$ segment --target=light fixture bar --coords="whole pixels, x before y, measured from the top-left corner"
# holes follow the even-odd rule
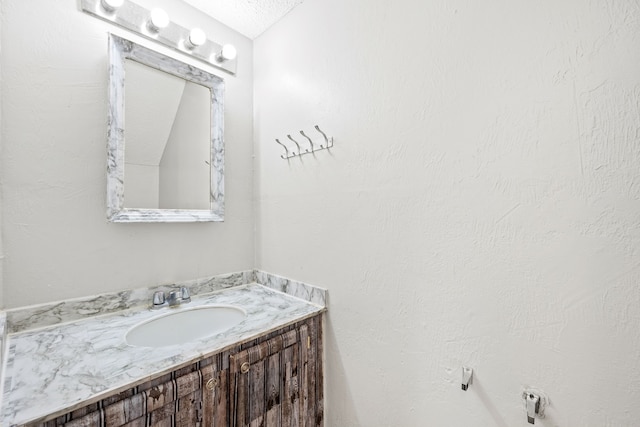
[[[103,0],[81,0],[81,7],[83,11],[97,18],[113,23],[138,35],[157,42],[165,46],[232,74],[236,74],[237,64],[237,58],[221,60],[222,45],[205,38],[203,43],[193,47],[189,40],[192,31],[170,21],[167,26],[156,31],[150,31],[148,24],[152,12],[128,0],[124,0],[120,6],[112,10],[106,10],[103,5]]]

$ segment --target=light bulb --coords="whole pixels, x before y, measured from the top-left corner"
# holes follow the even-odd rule
[[[113,12],[123,4],[124,0],[101,0],[101,4],[103,8],[104,9],[109,12]]]
[[[216,56],[217,61],[222,62],[235,59],[237,55],[237,51],[235,47],[233,45],[229,44],[224,44],[221,50]]]
[[[192,49],[205,43],[206,39],[206,35],[203,30],[197,28],[193,28],[189,34],[188,40],[185,40],[185,45],[188,49]]]
[[[162,29],[168,26],[170,21],[168,16],[166,12],[162,9],[158,8],[153,8],[150,13],[150,18],[147,24],[148,29],[153,32],[158,32]]]

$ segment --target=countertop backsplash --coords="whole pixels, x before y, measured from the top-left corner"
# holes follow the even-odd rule
[[[4,366],[4,359],[6,339],[7,331],[6,312],[0,312],[0,374]],[[1,374],[0,379],[1,381]],[[0,401],[1,403],[1,398]]]
[[[7,334],[15,333],[24,331],[116,312],[136,307],[150,305],[153,292],[186,286],[193,296],[251,283],[257,283],[289,295],[297,297],[317,305],[326,306],[327,290],[269,273],[256,270],[243,271],[148,287],[109,293],[12,309],[1,313],[6,316],[6,326],[2,338]],[[0,320],[2,327],[5,323],[4,316]]]
[[[283,293],[294,296],[316,305],[326,307],[328,302],[327,300],[328,294],[326,289],[321,288],[307,284],[302,282],[296,281],[272,274],[256,270],[254,271],[255,277],[255,282],[262,285]]]

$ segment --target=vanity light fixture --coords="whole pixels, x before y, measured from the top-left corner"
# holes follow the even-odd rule
[[[170,20],[166,11],[159,8],[146,8],[137,4],[137,0],[78,0],[81,10],[94,17],[108,22],[168,48],[231,74],[236,74],[237,64],[237,51],[230,45],[224,45],[208,39],[202,28],[184,27]]]
[[[163,9],[159,8],[153,8],[150,13],[150,18],[147,24],[147,29],[153,33],[156,33],[163,29],[167,27],[170,21],[167,13]]]
[[[104,10],[108,12],[113,12],[124,4],[124,0],[101,0],[101,4]]]
[[[237,50],[233,45],[229,44],[224,44],[219,52],[215,56],[215,61],[219,62],[223,62],[232,60],[236,58],[237,54]]]
[[[193,28],[190,32],[188,37],[185,41],[185,47],[190,50],[194,49],[199,46],[203,45],[207,40],[205,32],[199,28]]]

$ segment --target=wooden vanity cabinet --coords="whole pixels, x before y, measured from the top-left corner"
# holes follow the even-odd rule
[[[323,425],[323,407],[322,372],[319,335],[320,327],[313,324],[303,324],[298,328],[278,335],[230,356],[229,376],[231,394],[234,399],[229,402],[230,426],[314,426]]]
[[[24,427],[166,427],[238,427],[323,426],[322,314],[237,346],[93,403],[76,410],[43,422],[30,423]]]

